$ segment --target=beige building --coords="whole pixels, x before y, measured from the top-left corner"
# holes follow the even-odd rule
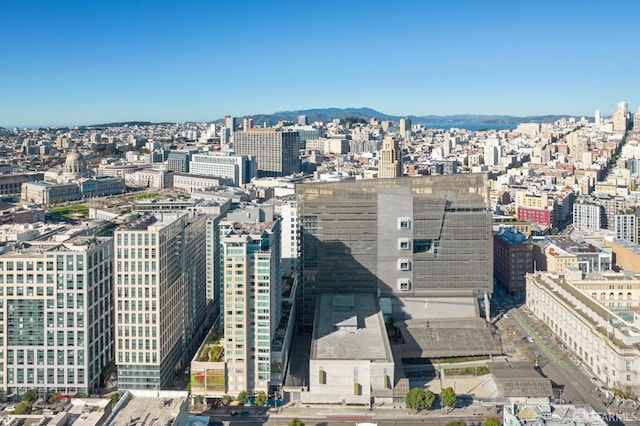
[[[610,247],[613,253],[613,257],[614,263],[625,269],[626,269],[635,273],[640,273],[640,245],[634,244],[622,239],[610,237],[606,237],[602,244],[606,247]]]
[[[301,392],[301,401],[309,403],[340,403],[369,405],[373,401],[377,403],[392,403],[394,380],[394,362],[387,335],[383,317],[372,294],[361,293],[345,294],[325,293],[318,298],[309,366],[309,385],[308,392]]]
[[[378,166],[378,178],[396,178],[402,176],[402,152],[398,140],[390,136],[386,136],[383,141],[383,145],[380,151],[380,158]]]
[[[537,273],[527,275],[527,289],[526,304],[536,317],[544,322],[556,336],[579,360],[581,367],[607,387],[623,390],[629,387],[636,390],[640,385],[640,317],[636,312],[640,302],[640,282],[637,275],[616,273],[598,274],[581,281],[579,273],[572,279],[573,274],[563,275],[552,273]]]
[[[565,250],[554,244],[551,244],[545,247],[534,245],[534,261],[536,265],[536,269],[542,271],[555,272],[563,275],[568,267],[573,267],[578,268],[578,259],[576,255]]]

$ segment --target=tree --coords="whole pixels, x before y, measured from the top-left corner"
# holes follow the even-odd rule
[[[23,401],[16,405],[14,413],[17,414],[31,414],[32,408],[32,404],[26,401]]]
[[[115,392],[111,394],[109,398],[112,403],[114,404],[118,402],[120,398],[120,394],[117,392]]]
[[[239,405],[244,406],[247,402],[247,392],[245,391],[241,391],[238,395],[237,400],[239,404]]]
[[[195,405],[202,405],[204,402],[204,397],[201,395],[197,395],[194,397],[194,401]]]
[[[255,405],[259,407],[263,407],[266,404],[267,400],[267,396],[265,392],[264,391],[260,391],[256,396],[254,401]]]
[[[227,406],[231,403],[232,399],[229,395],[224,395],[221,400],[221,405],[223,406]]]
[[[443,406],[447,407],[454,408],[456,403],[457,397],[455,392],[452,387],[447,387],[442,390],[441,395],[441,399]]]
[[[466,421],[461,419],[457,419],[447,422],[445,426],[466,426]]]
[[[32,404],[35,403],[38,397],[38,392],[34,389],[28,389],[22,396],[22,401],[24,401]]]
[[[59,400],[60,393],[54,392],[50,394],[47,401],[49,404],[53,404]]]
[[[412,409],[420,409],[422,402],[424,398],[424,393],[422,389],[418,388],[411,388],[407,393],[405,397],[405,404],[407,408]]]
[[[492,417],[491,418],[487,418],[484,423],[484,426],[501,426],[502,424],[502,423],[498,418]]]
[[[427,409],[431,409],[433,406],[434,401],[435,403],[436,396],[434,393],[429,390],[425,390],[427,391],[424,391],[426,406],[425,408]]]
[[[304,422],[299,419],[298,417],[294,417],[288,422],[288,426],[305,426]]]
[[[419,388],[413,388],[406,394],[405,401],[407,408],[415,409],[419,410],[426,409],[430,409],[433,405],[434,400],[435,402],[435,395],[430,390],[425,391]]]

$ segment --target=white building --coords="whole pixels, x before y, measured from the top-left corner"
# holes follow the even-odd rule
[[[579,230],[596,231],[601,229],[603,221],[602,214],[603,216],[603,210],[602,206],[597,204],[575,203],[573,206],[573,224],[574,228]]]
[[[527,291],[526,300],[527,306],[537,318],[543,321],[556,336],[580,360],[582,367],[586,369],[605,386],[620,389],[640,386],[640,316],[637,312],[640,302],[640,281],[636,275],[613,273],[593,275],[582,281],[580,273],[576,274],[561,275],[553,273],[536,273],[527,275]]]
[[[113,359],[113,333],[112,270],[113,238],[75,237],[64,242],[44,241],[24,243],[19,250],[9,252],[0,256],[0,329],[4,331],[1,355],[0,386],[5,395],[21,394],[28,389],[36,389],[42,394],[53,391],[69,395],[94,393],[100,385],[100,376],[104,369]]]
[[[616,238],[622,239],[630,242],[636,244],[638,243],[638,217],[634,214],[615,214],[615,234]]]
[[[189,361],[192,352],[197,348],[198,340],[206,331],[205,317],[206,313],[206,263],[205,258],[206,216],[190,217],[185,213],[169,214],[146,214],[115,231],[114,273],[115,277],[116,357],[119,389],[166,389],[178,371]]]
[[[205,176],[211,176],[228,179],[232,181],[234,186],[239,186],[250,182],[252,178],[257,175],[257,165],[255,157],[251,155],[243,155],[226,152],[220,153],[208,153],[194,154],[189,165],[191,174]]]
[[[296,272],[299,253],[299,240],[297,206],[296,201],[282,203],[281,210],[282,223],[281,240],[282,269],[284,276],[290,276]]]
[[[301,401],[307,403],[340,403],[369,405],[374,398],[376,403],[392,401],[392,390],[394,383],[394,363],[382,315],[376,304],[373,295],[368,293],[338,294],[325,293],[318,299],[314,324],[309,365],[309,385],[308,392],[301,392]]]

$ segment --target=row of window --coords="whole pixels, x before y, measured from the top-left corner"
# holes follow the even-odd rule
[[[117,245],[130,245],[128,244],[142,246],[156,245],[156,234],[142,233],[136,233],[116,232],[116,239]]]
[[[41,349],[35,350],[7,349],[7,364],[28,365],[47,365],[51,366],[60,365],[83,365],[85,361],[84,352],[82,349],[76,350],[71,349],[65,350],[61,349],[55,350],[49,348],[46,352],[46,359],[45,356],[45,350]]]
[[[7,384],[47,384],[52,385],[56,384],[60,385],[73,384],[85,384],[85,374],[84,369],[60,368],[55,369],[51,368],[47,368],[45,377],[45,369],[41,368],[29,368],[25,369],[21,368],[7,368],[7,375],[6,380]]]

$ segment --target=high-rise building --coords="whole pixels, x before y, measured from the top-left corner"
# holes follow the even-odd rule
[[[236,223],[221,240],[223,249],[224,291],[225,359],[227,367],[228,394],[236,395],[242,391],[253,392],[277,390],[282,383],[272,383],[272,364],[271,343],[280,320],[281,312],[280,231],[280,220],[269,223]]]
[[[634,113],[633,118],[633,127],[634,131],[640,132],[640,107],[638,107],[638,112]]]
[[[378,166],[378,178],[396,178],[402,176],[402,152],[398,140],[390,136],[386,136],[383,141],[383,145],[380,151],[380,158]]]
[[[200,335],[204,335],[206,308],[206,215],[191,217],[185,214],[158,214],[145,215],[115,231],[115,268],[116,363],[118,374],[118,385],[120,389],[146,389],[153,390],[166,389],[174,378],[175,372],[185,365],[196,348]]]
[[[236,127],[236,118],[228,115],[224,117],[223,126],[226,128],[230,129],[231,133],[237,130]]]
[[[595,112],[595,115],[594,120],[595,124],[600,124],[601,122],[601,114],[599,109],[598,108]]]
[[[613,125],[614,131],[623,131],[627,130],[628,124],[628,106],[627,102],[619,102],[618,105],[617,110],[612,113]]]
[[[305,115],[301,115],[297,117],[297,124],[300,126],[307,126],[308,124],[308,117]]]
[[[272,128],[255,128],[247,131],[234,132],[233,137],[234,149],[235,153],[255,156],[257,163],[258,177],[276,177],[290,175],[300,172],[299,149],[299,137],[298,132],[292,131],[284,131]]]
[[[242,127],[243,131],[247,131],[253,127],[253,119],[249,117],[244,117],[242,123]]]
[[[411,139],[411,132],[412,124],[411,119],[407,118],[401,118],[400,121],[399,129],[400,133],[400,137],[403,139]]]
[[[487,176],[479,174],[458,175],[353,181],[296,185],[302,252],[300,260],[302,299],[298,307],[302,324],[309,329],[312,325],[316,301],[320,293],[369,292],[379,295],[382,313],[398,318],[429,318],[435,314],[475,316],[456,304],[441,312],[452,300],[466,299],[465,307],[477,306],[477,296],[493,292],[493,241]],[[433,302],[425,304],[425,298]]]
[[[231,179],[234,185],[239,186],[246,183],[250,183],[253,178],[257,176],[257,163],[255,157],[248,155],[235,154],[228,152],[220,153],[208,153],[194,154],[192,159],[189,164],[190,173],[197,175],[208,176],[213,176]]]
[[[4,367],[0,371],[0,388],[4,395],[19,395],[30,389],[36,389],[46,399],[46,392],[57,392],[67,395],[94,393],[101,384],[100,377],[107,365],[113,361],[114,348],[113,337],[113,238],[75,237],[64,242],[42,241],[22,245],[20,249],[3,254],[0,259],[0,328],[3,332],[0,360]]]

